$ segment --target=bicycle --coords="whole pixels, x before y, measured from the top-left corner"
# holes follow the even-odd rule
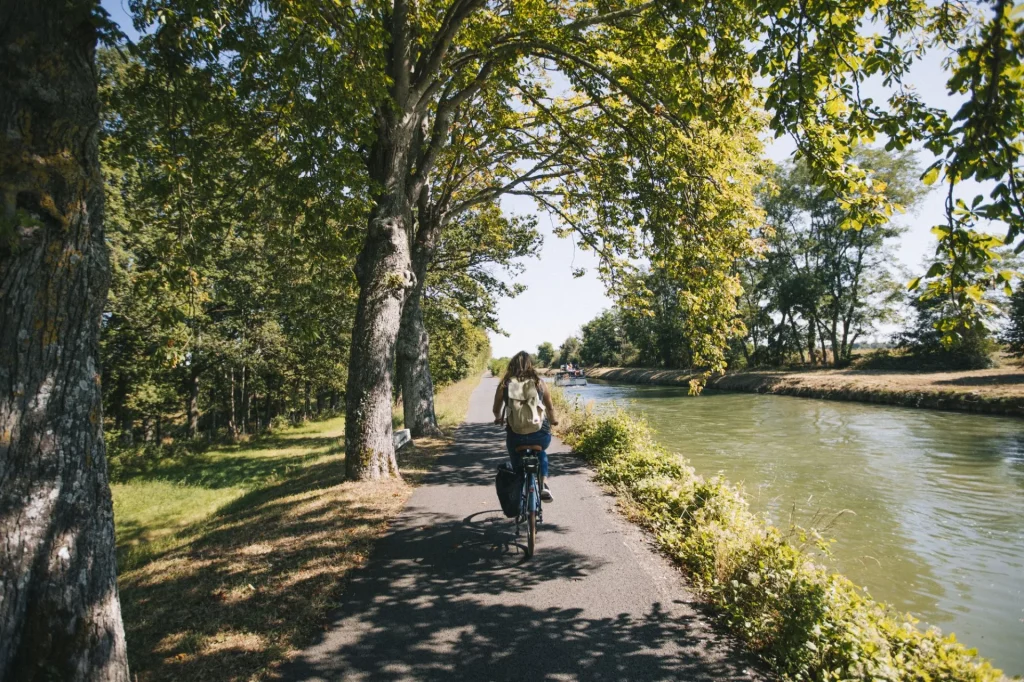
[[[524,474],[524,478],[521,495],[520,515],[516,517],[516,536],[520,534],[520,524],[527,523],[527,543],[526,558],[531,558],[535,551],[537,527],[538,522],[542,521],[542,502],[538,477],[540,462],[539,454],[525,454],[529,452],[540,453],[544,451],[540,445],[522,445],[516,447],[515,451],[521,455],[520,466]]]

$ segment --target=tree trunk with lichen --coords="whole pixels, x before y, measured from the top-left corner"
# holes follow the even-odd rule
[[[103,435],[98,350],[99,327],[109,281],[108,257],[103,234],[103,187],[98,156],[98,97],[94,59],[97,36],[93,16],[96,3],[71,0],[61,3],[26,0],[0,1],[0,218],[0,505],[0,675],[3,680],[128,680],[127,655],[117,590],[113,518]]]
[[[412,277],[407,228],[411,216],[407,203],[403,202],[404,190],[381,199],[370,218],[367,237],[357,263],[360,292],[353,332],[346,395],[346,474],[351,480],[380,479],[399,475],[393,441],[392,418],[392,393],[396,343],[406,291],[412,282]]]

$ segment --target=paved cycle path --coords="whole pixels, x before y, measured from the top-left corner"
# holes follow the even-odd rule
[[[367,565],[354,574],[333,623],[322,639],[281,671],[288,680],[630,680],[755,680],[764,678],[726,637],[714,632],[694,604],[678,572],[651,548],[644,535],[615,512],[614,499],[592,481],[592,471],[556,440],[551,447],[551,486],[555,499],[544,507],[545,522],[539,527],[536,554],[530,561],[523,558],[524,536],[516,537],[514,524],[501,514],[494,487],[494,471],[505,458],[502,428],[490,423],[496,379],[485,378],[473,394],[466,422],[458,429],[454,451],[440,458],[376,547]]]

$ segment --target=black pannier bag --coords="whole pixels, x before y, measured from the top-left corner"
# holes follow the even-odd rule
[[[503,513],[510,518],[518,516],[520,512],[522,476],[516,474],[510,462],[506,462],[498,467],[495,482],[496,490]]]

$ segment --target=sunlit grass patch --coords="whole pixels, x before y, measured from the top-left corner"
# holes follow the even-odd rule
[[[163,546],[173,534],[198,521],[207,517],[221,507],[244,494],[247,489],[242,487],[205,488],[158,480],[151,481],[138,480],[128,483],[116,483],[112,485],[117,542],[122,566],[126,563],[137,563],[139,558],[159,545]]]
[[[309,644],[324,627],[326,615],[338,602],[350,570],[366,561],[374,542],[399,510],[434,458],[450,446],[451,438],[422,439],[398,453],[403,479],[378,483],[346,482],[342,442],[344,419],[333,419],[286,430],[248,442],[121,468],[114,489],[120,568],[120,588],[132,669],[138,680],[246,680],[266,678],[287,656]],[[446,431],[462,420],[478,378],[443,389],[436,398]]]
[[[448,432],[458,426],[464,419],[467,412],[472,394],[480,382],[480,376],[473,376],[462,381],[446,387],[439,392],[435,401],[435,410],[438,421],[442,429]]]

